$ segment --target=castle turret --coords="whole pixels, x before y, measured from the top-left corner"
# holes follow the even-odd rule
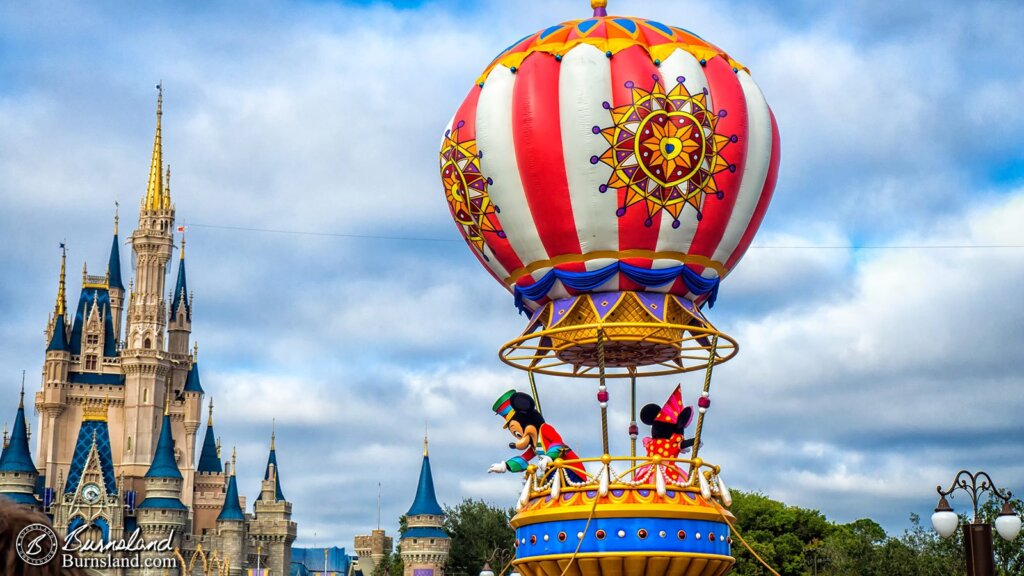
[[[119,245],[119,215],[115,212],[114,232],[112,242],[107,271],[111,314],[113,321],[113,331],[115,342],[119,342],[122,336],[121,331],[125,292],[121,272],[121,265]]]
[[[211,397],[209,405],[209,413],[205,436],[196,470],[193,497],[193,533],[197,535],[214,532],[216,527],[216,520],[222,506],[225,487],[225,477],[220,458],[219,447],[216,440],[213,421],[213,402]]]
[[[229,477],[221,511],[216,520],[216,525],[221,554],[229,563],[231,576],[237,576],[245,573],[243,568],[247,555],[246,518],[240,502],[235,475],[236,455],[233,448]],[[285,574],[288,572],[272,572],[272,574]]]
[[[404,565],[404,576],[443,576],[445,564],[449,553],[451,540],[442,528],[445,515],[436,498],[429,459],[428,441],[425,436],[422,463],[416,495],[413,503],[406,515],[407,528],[401,537],[399,544]]]
[[[57,455],[58,443],[64,434],[61,415],[67,407],[67,393],[71,356],[68,338],[66,294],[66,245],[61,243],[61,264],[58,288],[54,312],[47,330],[48,345],[46,350],[43,371],[43,388],[36,398],[36,407],[40,413],[40,460],[43,464],[42,475],[52,483],[57,475]]]
[[[30,453],[27,426],[24,413],[24,382],[10,440],[5,437],[6,443],[0,456],[0,495],[17,503],[39,508],[40,503],[35,493],[36,489],[37,472]]]
[[[189,351],[189,337],[191,333],[192,318],[191,313],[191,304],[188,293],[185,263],[185,238],[182,234],[176,284],[174,290],[171,294],[170,311],[168,322],[168,353],[177,356],[186,356]]]
[[[124,422],[122,444],[135,446],[131,452],[126,452],[122,465],[124,472],[131,477],[141,476],[154,457],[156,423],[164,409],[163,403],[173,379],[172,366],[165,351],[165,330],[168,313],[165,297],[165,274],[173,249],[172,231],[175,213],[163,171],[161,122],[162,114],[162,87],[158,86],[157,119],[148,185],[140,205],[138,226],[130,238],[136,263],[136,278],[128,301],[125,343],[120,355],[124,376]]]
[[[274,574],[289,574],[291,559],[291,547],[297,535],[297,524],[291,521],[292,504],[284,499],[281,487],[279,470],[275,444],[275,432],[272,432],[269,457],[264,479],[261,486],[261,492],[254,504],[254,519],[250,526],[250,535],[267,555],[267,568]]]
[[[170,415],[165,410],[159,438],[150,468],[145,475],[145,498],[138,508],[138,525],[146,542],[161,541],[170,538],[174,546],[179,546],[187,521],[187,509],[181,500],[183,478],[175,459]]]

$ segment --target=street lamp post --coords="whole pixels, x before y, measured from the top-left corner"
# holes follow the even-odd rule
[[[1002,510],[995,522],[996,530],[1002,538],[1008,541],[1014,540],[1021,529],[1022,521],[1014,512],[1010,504],[1013,493],[998,489],[988,474],[982,470],[973,474],[965,470],[960,470],[947,490],[943,490],[941,486],[936,486],[940,499],[932,518],[933,527],[942,538],[951,537],[960,523],[958,515],[953,511],[947,500],[957,490],[962,490],[970,495],[973,507],[973,517],[970,523],[964,524],[961,528],[963,533],[968,576],[994,576],[994,556],[992,542],[992,525],[979,521],[978,514],[979,498],[986,492],[990,493],[990,497],[996,497],[1003,501]]]

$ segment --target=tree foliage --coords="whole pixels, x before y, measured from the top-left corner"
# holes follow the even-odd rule
[[[899,536],[889,536],[875,521],[864,518],[845,524],[829,522],[820,512],[787,505],[770,499],[762,494],[734,491],[734,503],[730,509],[737,518],[736,526],[743,537],[757,553],[783,576],[944,576],[964,573],[965,561],[962,536],[959,531],[944,541],[929,527],[924,527],[918,514],[910,515],[911,527]],[[1006,542],[997,536],[993,538],[998,576],[1018,576],[1024,573],[1024,532],[1013,542]],[[743,546],[738,538],[734,538],[733,554],[737,559],[735,574],[742,576],[762,576],[770,574]],[[1001,508],[1001,503],[990,501],[979,510],[980,521],[993,522]],[[1013,504],[1018,514],[1024,513],[1024,503],[1014,499]]]
[[[467,499],[453,507],[445,507],[446,520],[443,527],[452,539],[450,553],[445,569],[445,573],[452,576],[476,576],[481,570],[486,560],[490,559],[493,570],[497,574],[511,558],[515,535],[509,523],[514,510],[494,507],[480,500]]]

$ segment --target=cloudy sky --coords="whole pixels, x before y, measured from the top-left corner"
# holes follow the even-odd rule
[[[517,497],[516,479],[484,474],[490,464],[510,455],[490,402],[509,386],[527,387],[525,375],[499,363],[495,350],[523,327],[509,297],[478,265],[450,220],[436,172],[437,144],[446,123],[479,73],[500,50],[526,33],[589,13],[586,1],[458,2],[287,2],[213,3],[19,2],[0,5],[0,352],[0,419],[12,419],[22,369],[28,370],[30,392],[38,386],[46,318],[56,291],[60,240],[68,239],[72,272],[86,260],[95,272],[105,267],[115,200],[122,204],[122,230],[131,230],[148,175],[156,81],[165,83],[164,142],[179,219],[190,225],[188,261],[204,386],[217,404],[217,433],[239,452],[240,490],[255,497],[275,416],[284,494],[294,502],[300,545],[352,545],[352,536],[374,527],[377,483],[383,484],[383,524],[392,532],[413,498],[426,418],[438,497],[449,505],[469,496],[508,506]],[[1024,6],[1010,2],[786,2],[611,0],[611,12],[649,17],[696,31],[748,66],[776,113],[784,145],[776,196],[753,249],[724,285],[711,319],[741,342],[740,355],[717,370],[702,456],[723,466],[730,485],[822,511],[838,522],[869,516],[899,534],[912,512],[931,513],[936,487],[962,468],[989,470],[997,482],[1024,494],[1024,311],[1020,291],[1024,283],[1024,111]],[[598,412],[591,388],[544,378],[539,381],[548,418],[581,453],[599,452]],[[625,387],[612,386],[613,447],[627,452]],[[663,401],[676,379],[640,382],[641,401]],[[681,378],[691,403],[699,391],[699,376]],[[78,275],[72,273],[70,291],[76,300]]]

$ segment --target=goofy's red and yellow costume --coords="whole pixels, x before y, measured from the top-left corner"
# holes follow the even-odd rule
[[[491,466],[489,471],[493,473],[501,473],[506,471],[519,472],[526,470],[530,461],[539,456],[542,467],[554,459],[579,460],[579,456],[565,443],[556,429],[545,422],[531,396],[510,389],[496,401],[492,408],[496,414],[504,418],[505,426],[516,440],[509,444],[510,448],[524,450],[522,454]],[[569,465],[566,471],[570,479],[577,482],[582,481],[586,478],[586,471],[581,463],[577,462]]]

